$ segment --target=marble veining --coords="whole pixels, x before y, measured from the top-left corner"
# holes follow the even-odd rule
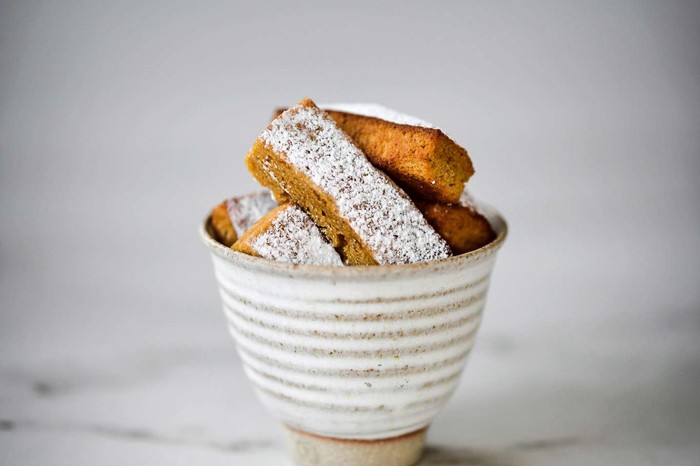
[[[65,423],[55,423],[24,420],[16,420],[0,419],[0,432],[29,431],[54,431],[66,433],[88,434],[108,437],[119,440],[132,441],[154,444],[213,449],[230,453],[238,453],[270,448],[276,443],[272,440],[247,440],[243,439],[226,442],[221,442],[182,435],[172,435],[148,429],[130,428],[96,424]]]

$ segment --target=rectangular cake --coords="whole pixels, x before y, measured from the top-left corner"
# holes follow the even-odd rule
[[[341,258],[307,214],[298,207],[292,204],[286,204],[275,208],[262,217],[235,242],[233,249],[244,253],[272,260],[297,264],[337,266],[343,265]]]
[[[479,248],[491,242],[496,236],[488,220],[482,215],[474,201],[465,191],[458,203],[448,204],[423,202],[417,201],[416,204],[426,219],[441,236],[446,240],[452,251],[456,256]]]
[[[218,205],[212,210],[211,217],[211,223],[216,239],[223,244],[230,246],[247,230],[264,215],[278,205],[276,201],[272,198],[272,193],[266,190],[241,196],[234,197],[227,199]]]
[[[308,99],[286,111],[273,121],[259,137],[246,157],[248,168],[259,182],[273,191],[278,199],[290,199],[308,213],[341,254],[348,265],[401,264],[441,259],[451,256],[449,246],[429,224],[407,195],[385,175],[375,168],[365,155],[325,112]]]
[[[375,104],[329,104],[322,107],[336,123],[366,155],[372,164],[385,172],[414,199],[422,199],[426,201],[446,203],[458,203],[464,184],[474,173],[472,162],[466,150],[457,144],[439,129],[424,121]],[[278,109],[275,116],[280,115],[284,109]]]

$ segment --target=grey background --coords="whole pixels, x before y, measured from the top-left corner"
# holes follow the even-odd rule
[[[696,2],[309,2],[161,2],[0,2],[0,459],[3,464],[108,464],[167,462],[171,464],[283,464],[276,422],[258,405],[245,381],[224,325],[210,262],[195,233],[208,209],[225,197],[256,189],[241,160],[275,107],[300,100],[377,102],[438,124],[470,151],[477,170],[471,192],[502,210],[512,229],[497,266],[481,335],[458,393],[431,429],[431,443],[448,448],[431,452],[426,464],[442,464],[452,455],[464,464],[531,460],[539,464],[692,464],[700,455],[700,187],[700,5]]]

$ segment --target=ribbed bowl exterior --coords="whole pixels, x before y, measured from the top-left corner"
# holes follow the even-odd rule
[[[398,436],[427,426],[455,389],[476,337],[497,252],[505,239],[506,226],[501,216],[484,205],[483,210],[498,234],[497,239],[479,250],[441,261],[397,266],[345,267],[297,266],[248,256],[224,247],[211,238],[206,223],[202,231],[203,240],[211,250],[225,315],[247,375],[262,402],[286,424],[300,430],[328,437],[356,439],[380,439]]]

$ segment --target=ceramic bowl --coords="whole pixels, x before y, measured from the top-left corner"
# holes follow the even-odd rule
[[[207,219],[201,229],[202,239],[211,252],[226,319],[248,378],[262,403],[288,427],[287,435],[292,454],[301,465],[360,465],[404,466],[416,463],[421,453],[426,428],[457,386],[478,330],[497,253],[505,240],[507,228],[504,219],[491,207],[479,205],[498,235],[495,240],[476,251],[438,261],[404,265],[358,267],[337,267],[292,265],[244,255],[213,240]]]

